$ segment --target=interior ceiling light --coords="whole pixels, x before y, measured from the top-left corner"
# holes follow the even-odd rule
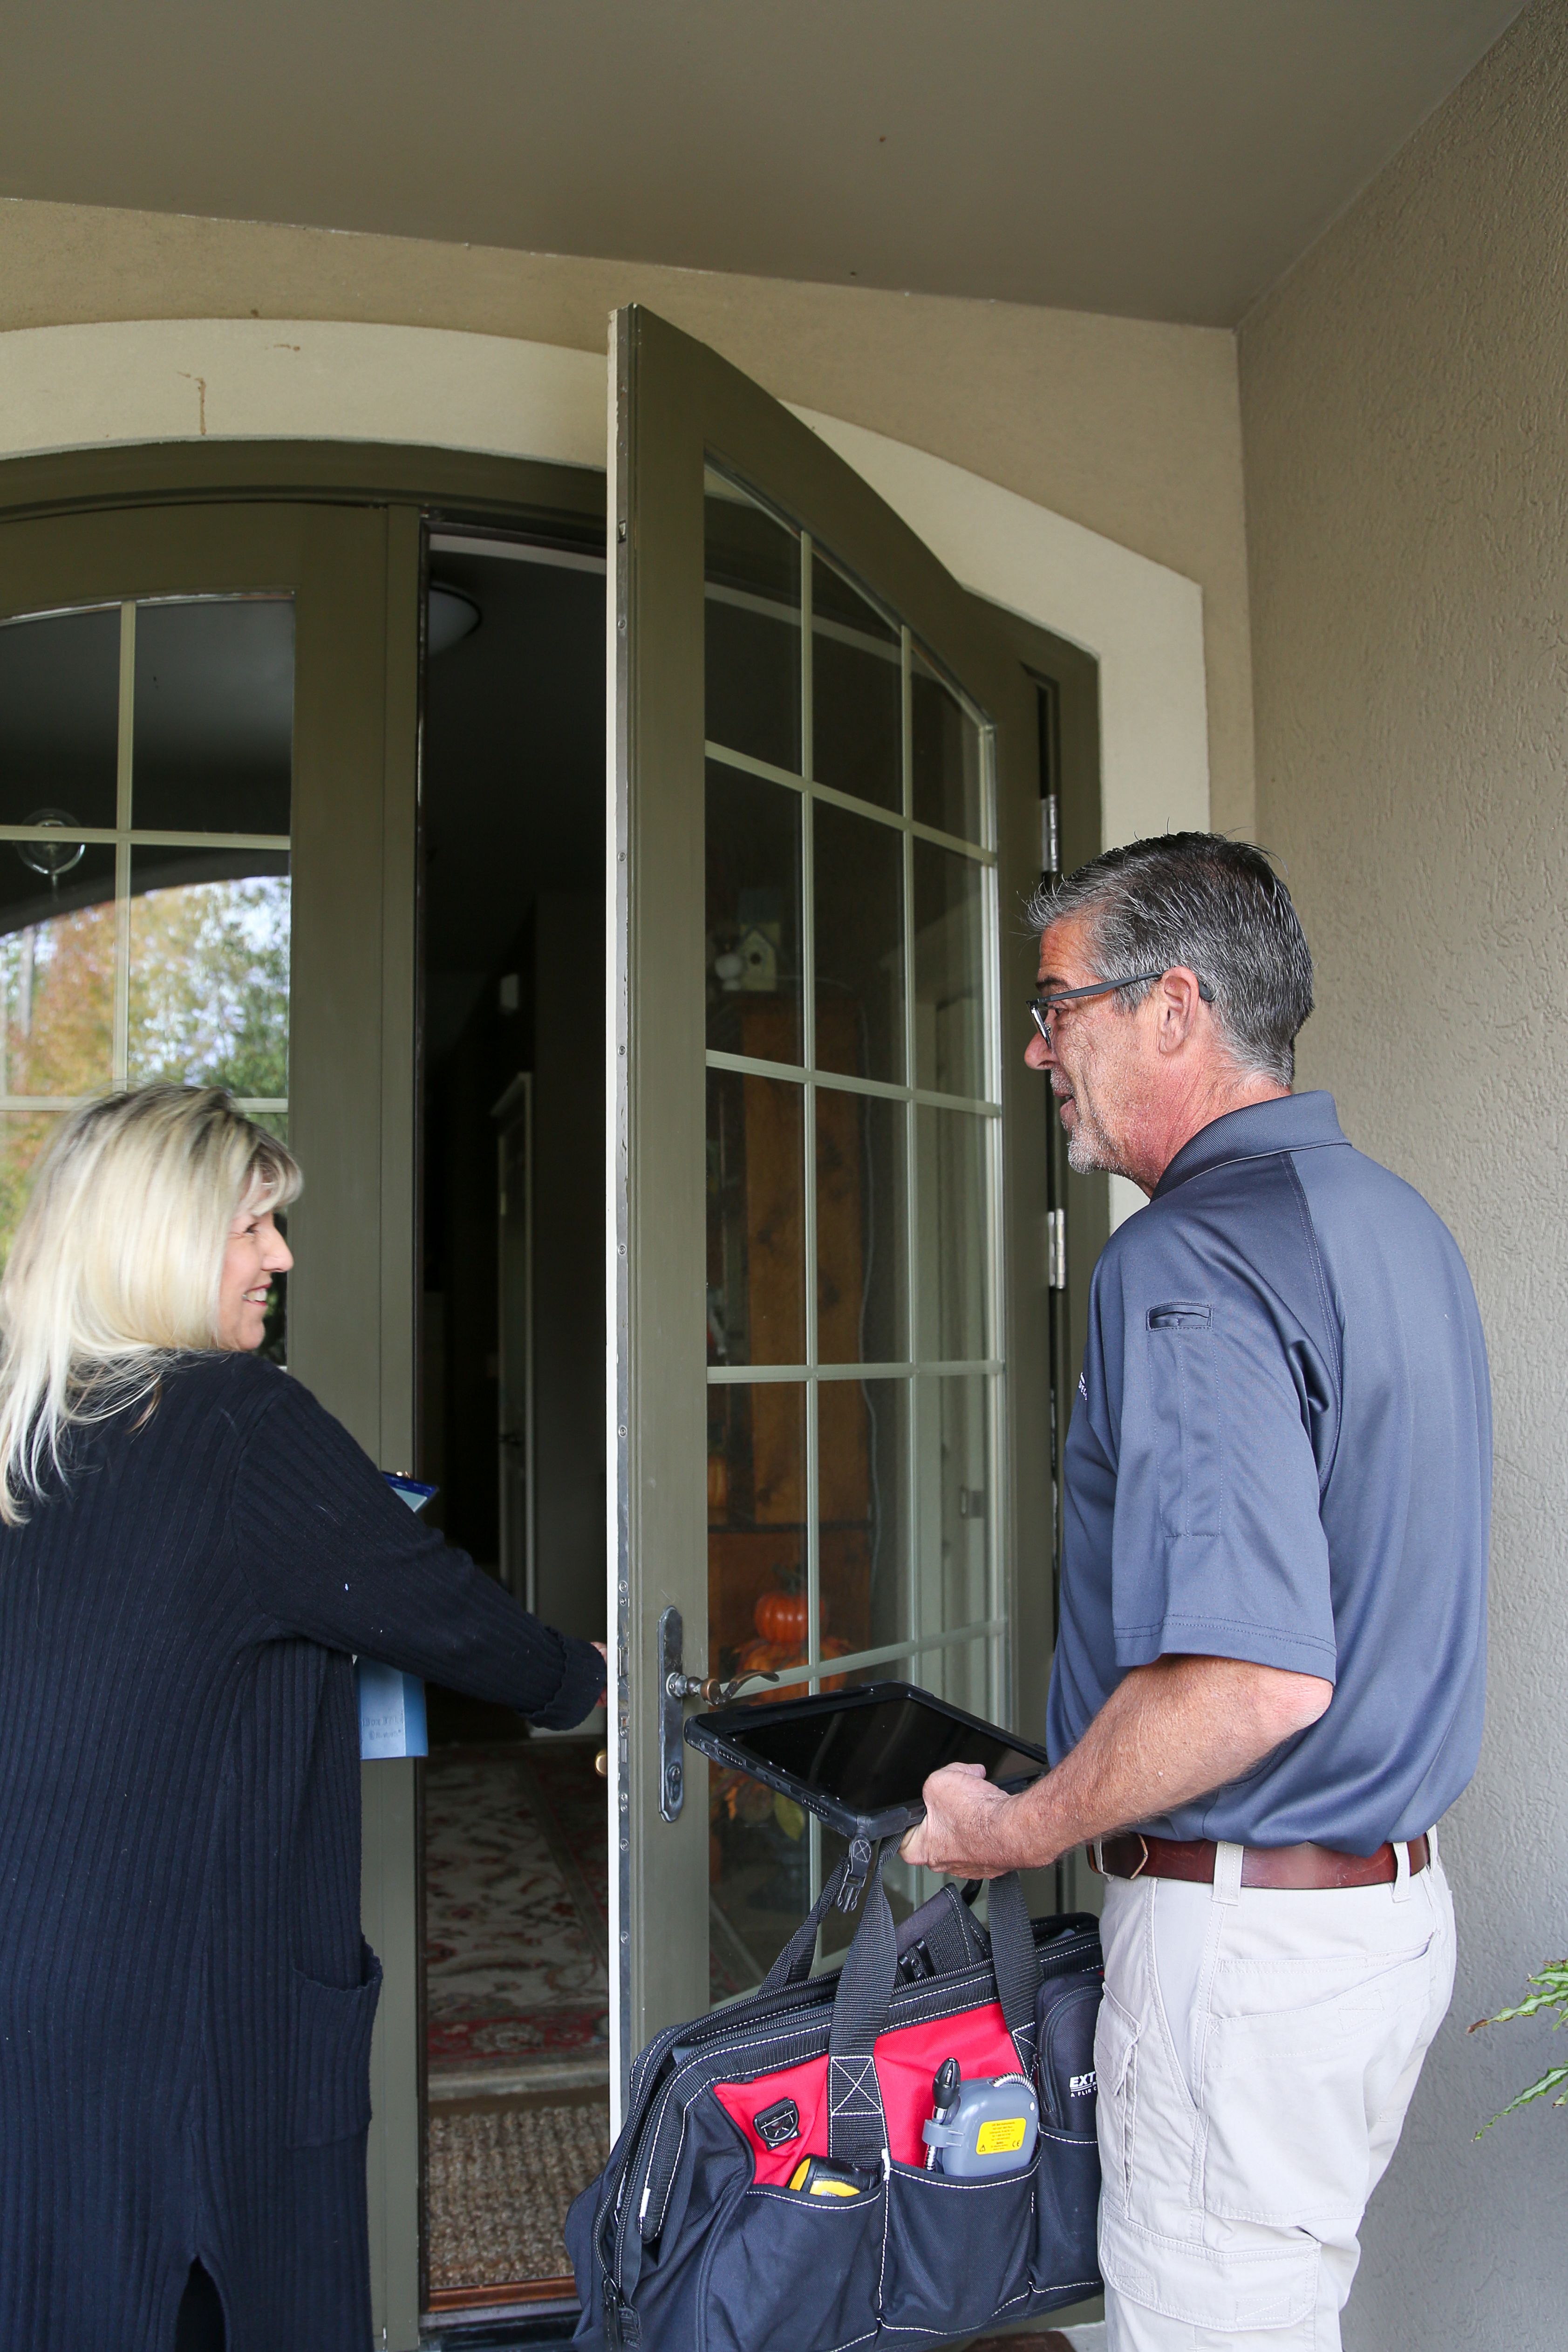
[[[468,594],[448,585],[431,583],[427,597],[426,639],[428,655],[433,658],[440,656],[478,629],[482,618],[480,608]]]

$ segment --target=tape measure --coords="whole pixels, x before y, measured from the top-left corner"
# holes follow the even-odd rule
[[[834,2163],[822,2157],[807,2157],[796,2168],[787,2183],[791,2189],[811,2197],[853,2198],[868,2193],[877,2186],[877,2176],[848,2165]]]
[[[956,2096],[921,2126],[924,2140],[931,2151],[931,2168],[955,2179],[982,2179],[1026,2168],[1032,2160],[1038,2137],[1038,2104],[1033,2088],[1020,2073],[992,2078],[975,2078],[955,2085]]]

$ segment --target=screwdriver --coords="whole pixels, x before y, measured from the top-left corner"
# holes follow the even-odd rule
[[[956,2058],[951,2056],[942,2063],[933,2079],[933,2122],[943,2124],[958,2101],[962,2081],[960,2064]],[[927,2145],[926,2169],[935,2168],[939,2152],[936,2145]]]

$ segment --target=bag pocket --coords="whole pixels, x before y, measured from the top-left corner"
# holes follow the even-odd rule
[[[364,2132],[370,2120],[369,2051],[383,1973],[381,1962],[362,1937],[362,1982],[349,1989],[330,1986],[296,1970],[292,1971],[287,2144],[293,2147],[321,2146]]]
[[[882,2284],[883,2335],[895,2338],[902,2330],[929,2341],[967,2336],[1026,2302],[1029,2294],[1034,2177],[1032,2165],[1015,2175],[969,2181],[949,2179],[941,2174],[896,2164],[889,2180],[888,2252]]]
[[[1042,1986],[1037,2007],[1037,2068],[1043,2122],[1067,2136],[1093,2140],[1096,2135],[1097,2087],[1095,2037],[1103,1987],[1099,1979],[1080,1976],[1047,1981]]]
[[[855,2198],[813,2198],[780,2186],[758,2184],[742,2193],[714,2239],[700,2291],[698,2352],[841,2352],[875,2336],[886,2221],[885,2189]]]
[[[1100,2189],[1100,2150],[1094,2137],[1042,2131],[1035,2168],[1034,2239],[1030,2263],[1031,2284],[1036,2297],[1048,2297],[1043,2308],[1068,2304],[1097,2291],[1100,2284],[1097,2239]]]

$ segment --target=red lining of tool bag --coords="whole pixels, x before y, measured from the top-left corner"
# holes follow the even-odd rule
[[[1017,2055],[998,2004],[992,2002],[941,2021],[901,2028],[879,2036],[874,2049],[893,2161],[922,2166],[926,2153],[921,2127],[931,2114],[932,2078],[942,2061],[951,2056],[958,2059],[964,2079],[1018,2072]],[[785,2182],[807,2154],[828,2154],[826,2096],[827,2059],[823,2057],[744,2082],[715,2084],[713,2094],[742,2131],[753,2153],[755,2179],[760,2183]],[[800,2115],[800,2134],[775,2149],[767,2148],[752,2126],[752,2116],[784,2097],[795,2100]]]

